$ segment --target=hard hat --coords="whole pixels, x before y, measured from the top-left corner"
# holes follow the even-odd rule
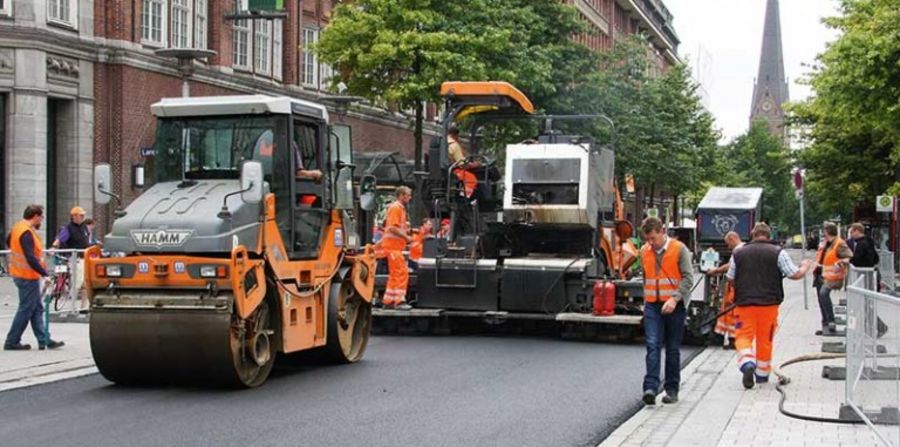
[[[74,216],[75,215],[85,215],[86,213],[84,209],[80,206],[76,206],[71,209],[70,214],[70,215]]]

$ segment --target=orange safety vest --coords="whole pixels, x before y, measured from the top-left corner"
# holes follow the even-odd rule
[[[669,239],[667,247],[663,255],[661,269],[657,271],[656,254],[649,243],[642,246],[641,255],[644,277],[644,303],[654,303],[658,301],[665,301],[675,295],[682,278],[679,265],[679,258],[684,244],[676,240]]]
[[[407,243],[404,238],[395,235],[387,230],[391,227],[399,228],[404,234],[408,229],[406,223],[408,219],[404,205],[398,201],[394,201],[387,209],[385,225],[385,230],[381,242],[383,249],[387,251],[401,251],[405,248]],[[392,215],[394,218],[392,221]]]
[[[845,270],[843,267],[837,266],[838,259],[838,249],[845,242],[840,237],[836,237],[828,251],[824,254],[822,273],[823,278],[827,281],[843,281],[845,276]]]
[[[28,264],[24,250],[21,244],[21,237],[27,232],[31,232],[34,243],[34,247],[33,252],[36,258],[44,265],[42,254],[42,243],[37,233],[27,221],[23,220],[14,225],[10,237],[10,248],[9,271],[10,275],[15,278],[29,280],[37,280],[41,278],[40,273],[36,271]]]
[[[413,235],[413,241],[410,246],[409,252],[409,256],[411,260],[418,262],[422,258],[423,254],[423,247],[426,234],[420,232]]]

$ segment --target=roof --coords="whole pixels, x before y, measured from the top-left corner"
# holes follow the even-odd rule
[[[213,96],[178,98],[164,98],[151,106],[152,113],[158,117],[205,116],[255,114],[289,114],[293,113],[300,114],[328,121],[328,112],[324,106],[311,102],[283,96],[276,97],[263,95],[234,95],[232,96]]]
[[[525,94],[509,83],[501,81],[477,81],[473,82],[453,81],[442,83],[440,92],[441,96],[447,96],[451,95],[460,96],[500,96],[509,98],[526,113],[534,113],[534,106]]]
[[[763,189],[754,187],[746,188],[712,187],[709,190],[701,201],[697,208],[701,209],[755,209],[759,204],[763,193]]]

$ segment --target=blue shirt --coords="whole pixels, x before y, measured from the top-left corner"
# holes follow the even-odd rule
[[[793,262],[788,254],[784,250],[780,250],[778,257],[778,268],[785,277],[790,277],[797,273],[799,269]],[[727,274],[726,273],[727,278],[733,280],[735,277],[736,269],[735,262],[730,262],[729,268]]]

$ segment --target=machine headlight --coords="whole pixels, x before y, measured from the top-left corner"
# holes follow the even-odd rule
[[[210,265],[205,266],[200,266],[200,276],[203,278],[215,278],[217,275],[216,266]]]
[[[107,265],[106,268],[106,276],[109,277],[121,277],[123,272],[122,267],[121,265]]]

